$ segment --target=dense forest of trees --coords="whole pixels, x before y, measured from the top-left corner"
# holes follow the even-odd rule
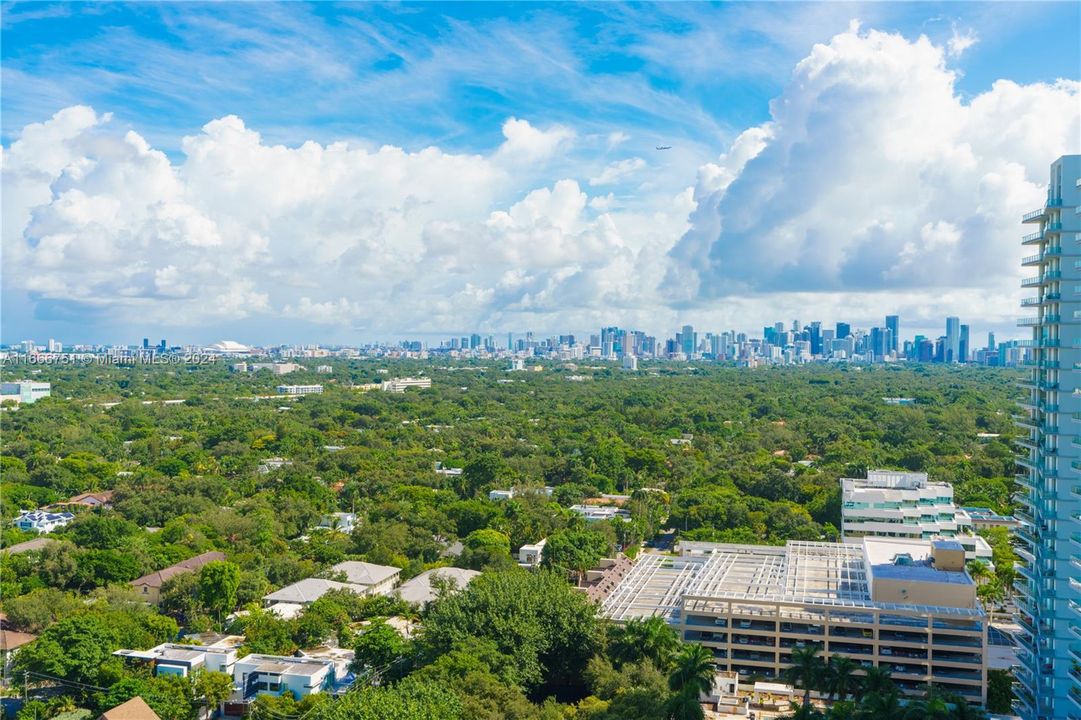
[[[327,391],[295,400],[272,396],[281,379],[268,373],[232,374],[224,366],[48,367],[33,378],[53,382],[53,397],[0,414],[0,509],[6,522],[19,512],[92,490],[114,490],[113,510],[80,513],[43,551],[4,557],[0,580],[3,609],[14,626],[42,637],[19,654],[20,668],[109,692],[77,693],[79,701],[105,708],[140,693],[169,720],[184,719],[217,688],[179,688],[157,679],[135,676],[108,654],[118,647],[147,647],[185,631],[228,628],[246,633],[249,651],[289,653],[331,637],[358,650],[358,670],[380,667],[391,682],[319,710],[329,718],[406,717],[673,717],[687,684],[670,680],[689,650],[676,645],[648,657],[637,656],[565,580],[618,548],[633,554],[640,542],[666,527],[694,539],[759,543],[836,538],[840,521],[839,480],[880,466],[924,471],[955,484],[958,502],[1009,511],[1013,486],[1015,372],[997,370],[926,367],[812,367],[748,370],[711,366],[654,365],[639,372],[555,366],[517,374],[468,364],[441,368],[410,362],[319,360],[334,367],[329,376],[306,371],[287,376],[288,383],[322,382]],[[416,611],[390,599],[329,595],[289,622],[257,609],[259,598],[272,589],[319,574],[345,558],[403,567],[404,578],[446,563],[486,571],[467,591],[433,603],[415,640],[406,641],[378,619]],[[141,605],[126,587],[129,580],[207,550],[223,550],[228,559],[169,581],[160,613]],[[630,493],[631,523],[585,523],[567,507],[597,493]],[[395,394],[354,388],[363,382],[423,372],[433,377],[432,389]],[[546,570],[532,575],[516,569],[512,554],[520,545],[549,537]],[[360,519],[353,533],[311,531],[331,511],[355,511]],[[996,536],[1000,575],[983,579],[992,597],[1009,587],[1008,539]],[[489,501],[488,489],[554,486],[553,494],[523,491],[508,501]],[[531,619],[519,633],[496,621],[501,606]],[[268,701],[267,713],[296,716],[313,709]],[[30,538],[4,522],[4,545]],[[914,406],[887,405],[883,397],[915,397]],[[436,463],[465,469],[456,477],[435,473]],[[34,706],[38,720],[62,710]],[[464,547],[459,556],[445,552],[458,539]],[[568,382],[571,374],[593,376],[587,382]],[[280,467],[267,467],[268,457],[287,461]]]

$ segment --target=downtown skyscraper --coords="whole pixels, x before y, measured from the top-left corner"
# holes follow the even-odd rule
[[[1020,320],[1019,325],[1032,327],[1032,357],[1030,377],[1024,384],[1029,396],[1023,407],[1026,415],[1017,422],[1029,435],[1019,442],[1026,452],[1018,461],[1024,472],[1017,476],[1021,486],[1018,537],[1017,621],[1020,626],[1015,710],[1025,720],[1081,720],[1081,471],[1081,455],[1076,420],[1081,417],[1081,372],[1075,368],[1081,357],[1081,295],[1078,291],[1081,278],[1079,242],[1081,235],[1081,155],[1064,156],[1052,163],[1046,205],[1025,215],[1022,222],[1036,225],[1036,231],[1023,236],[1022,244],[1036,251],[1021,263],[1039,273],[1022,281],[1022,286],[1035,293],[1021,302],[1037,314]]]

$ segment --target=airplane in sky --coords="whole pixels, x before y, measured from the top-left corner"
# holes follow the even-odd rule
[[[672,146],[656,146],[655,150],[661,151],[666,150],[670,150]]]

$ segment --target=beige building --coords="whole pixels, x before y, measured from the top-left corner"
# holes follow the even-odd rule
[[[712,650],[719,670],[737,672],[745,681],[776,678],[790,664],[792,649],[818,643],[825,657],[835,654],[848,656],[865,667],[888,667],[901,690],[917,695],[929,681],[979,704],[985,700],[987,661],[987,619],[975,596],[976,585],[964,569],[964,548],[954,541],[864,538],[858,543],[791,542],[781,547],[682,542],[682,557],[642,554],[634,568],[605,599],[602,612],[617,622],[654,615],[666,617],[685,641],[698,642]]]

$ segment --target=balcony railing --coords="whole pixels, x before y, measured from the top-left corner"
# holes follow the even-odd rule
[[[1044,236],[1044,232],[1041,231],[1029,234],[1022,237],[1022,244],[1031,244],[1042,240]]]
[[[1042,255],[1038,253],[1037,254],[1024,257],[1022,260],[1022,266],[1026,266],[1037,265],[1042,261]]]
[[[1019,327],[1032,326],[1036,326],[1042,323],[1040,317],[1024,317],[1018,319],[1017,324]]]
[[[1062,228],[1062,222],[1053,222],[1051,223],[1047,223],[1044,227],[1044,233],[1051,232],[1061,232]]]
[[[1023,214],[1022,222],[1025,223],[1032,222],[1044,216],[1047,208],[1040,208],[1031,212]]]

